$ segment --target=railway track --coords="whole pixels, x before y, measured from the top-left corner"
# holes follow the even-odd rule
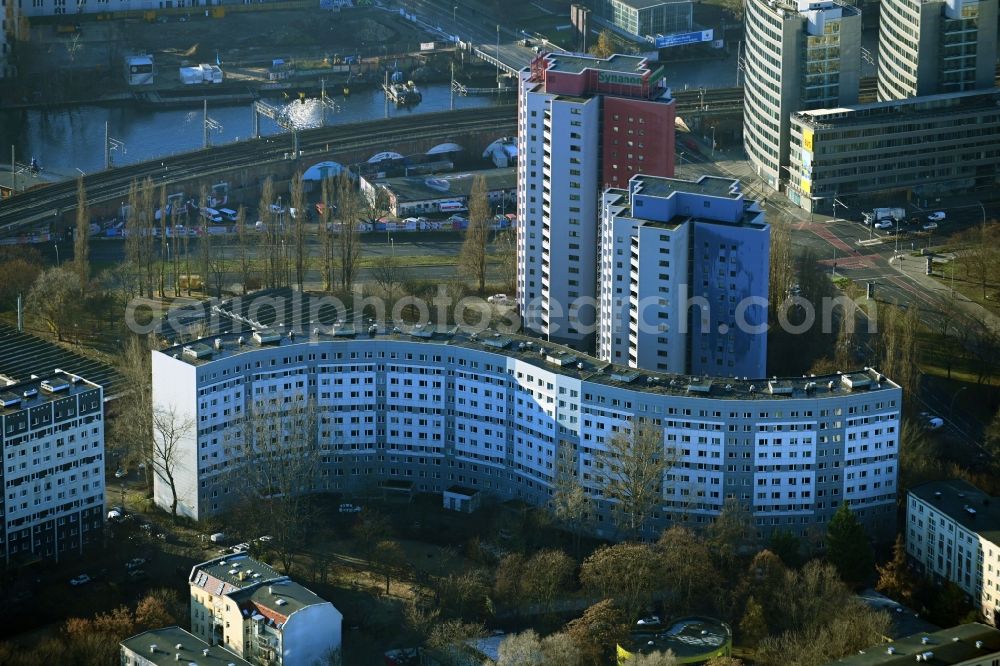
[[[495,131],[500,135],[513,133],[516,128],[516,111],[512,105],[414,115],[408,118],[358,122],[299,132],[299,148],[304,156],[368,149],[378,152],[391,148],[394,142],[420,137],[443,141],[463,133]],[[89,203],[101,203],[126,198],[131,181],[152,178],[156,185],[178,183],[243,167],[281,161],[289,158],[294,151],[291,134],[281,134],[177,155],[87,175],[84,180]],[[76,182],[69,181],[45,186],[0,201],[0,238],[13,236],[30,228],[56,220],[76,204]]]

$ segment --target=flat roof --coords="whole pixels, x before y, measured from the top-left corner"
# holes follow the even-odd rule
[[[926,503],[955,521],[968,531],[978,534],[993,543],[1000,545],[1000,498],[994,498],[968,482],[958,479],[927,482],[911,489],[907,493]]]
[[[682,659],[710,654],[722,648],[732,640],[732,634],[728,625],[720,621],[704,617],[690,617],[676,620],[664,625],[651,625],[647,627],[635,628],[631,631],[629,641],[623,647],[633,653],[647,653],[669,649]]]
[[[830,664],[840,664],[852,666],[893,666],[914,663],[916,655],[932,653],[932,657],[920,661],[936,666],[946,666],[963,664],[975,660],[981,660],[1000,651],[1000,630],[978,623],[970,623],[928,634],[916,634],[891,642],[870,647],[859,654],[843,658]]]
[[[308,318],[311,310],[319,307],[309,302],[329,303],[324,298],[298,294],[304,302],[294,307],[294,297],[284,304],[293,314],[297,306],[305,320],[290,319],[282,327],[273,327],[282,333],[276,343],[263,345],[253,342],[252,329],[244,321],[234,320],[226,326],[227,332],[203,340],[214,348],[211,358],[197,358],[183,354],[183,343],[159,351],[194,366],[270,347],[286,347],[308,343],[345,343],[354,339],[378,341],[408,341],[443,347],[451,346],[490,352],[523,361],[547,370],[585,381],[633,389],[653,394],[696,395],[720,399],[818,399],[841,396],[853,392],[871,392],[900,388],[874,368],[865,368],[849,375],[863,374],[872,380],[868,385],[852,387],[845,382],[843,373],[785,378],[696,377],[617,366],[584,354],[578,350],[528,336],[490,330],[480,331],[459,327],[419,327],[406,324],[381,321],[373,324],[374,330],[369,329],[365,322],[349,335],[339,335],[327,325],[319,325]],[[780,396],[768,394],[767,382],[776,379],[785,379],[791,383],[791,391]],[[218,313],[246,311],[253,299],[236,299],[231,311],[229,302],[215,307]],[[688,390],[694,380],[700,390],[694,392]],[[573,363],[562,364],[559,359],[573,357]]]
[[[276,580],[287,578],[268,565],[260,562],[245,554],[234,554],[219,557],[197,565],[193,568],[189,578],[190,583],[216,596],[228,594],[246,588]]]
[[[638,175],[630,179],[630,187],[633,194],[660,198],[669,198],[676,193],[683,193],[735,200],[743,200],[744,204],[741,216],[734,220],[719,219],[705,216],[675,215],[670,221],[656,220],[649,220],[644,212],[633,207],[633,199],[629,189],[611,188],[605,190],[605,195],[618,196],[617,200],[607,200],[613,205],[621,206],[626,217],[644,221],[644,225],[650,225],[669,229],[673,229],[689,220],[732,226],[744,225],[762,228],[768,224],[756,199],[746,199],[738,180],[714,176],[702,176],[695,180],[690,180],[642,175]]]
[[[121,645],[151,663],[164,666],[176,666],[180,664],[184,666],[251,666],[249,662],[220,646],[211,646],[177,625],[150,630],[123,640]]]
[[[53,343],[30,334],[18,331],[16,327],[0,324],[0,375],[16,381],[30,380],[31,375],[43,376],[50,374],[57,368],[82,377],[104,387],[105,396],[112,396],[122,389],[122,378],[111,366],[70,351]],[[4,383],[0,379],[0,387]]]
[[[259,584],[255,587],[236,591],[228,595],[239,605],[245,617],[252,617],[256,611],[276,624],[283,624],[292,613],[309,606],[329,603],[310,590],[291,580],[286,579]]]
[[[468,172],[399,177],[368,181],[375,186],[383,186],[391,190],[400,201],[413,201],[436,200],[455,198],[464,198],[469,196],[476,176],[484,176],[488,191],[511,190],[516,188],[517,172],[515,167],[502,168]]]
[[[7,385],[0,384],[0,417],[12,414],[24,409],[34,408],[49,402],[60,400],[101,388],[100,386],[70,373],[58,370],[34,379]]]
[[[987,109],[995,109],[1000,100],[1000,89],[992,88],[985,90],[979,90],[923,96],[904,99],[853,105],[838,108],[801,111],[792,114],[792,120],[813,128],[827,129],[857,125],[885,123],[890,120],[900,123],[911,121],[922,115],[930,115],[936,119],[953,115],[960,115]]]
[[[683,2],[688,2],[691,0],[670,0],[669,2],[664,0],[611,0],[613,2],[624,5],[639,10],[648,9],[662,5]]]
[[[676,192],[699,194],[707,196],[735,199],[741,198],[744,194],[741,189],[740,181],[734,178],[704,175],[695,180],[652,176],[639,174],[629,180],[634,192],[652,196],[667,197]]]
[[[560,53],[553,52],[546,55],[546,59],[548,63],[547,71],[580,73],[588,69],[599,71],[606,71],[620,73],[644,74],[650,71],[645,58],[640,56],[617,54],[612,55],[607,58],[602,58],[580,54]]]

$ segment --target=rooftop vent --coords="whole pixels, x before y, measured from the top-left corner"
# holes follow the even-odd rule
[[[205,657],[207,657],[208,656],[210,651],[208,648],[204,648],[202,651],[202,655]]]
[[[175,653],[175,655],[174,660],[178,662],[181,661],[181,654],[179,653]]]
[[[41,389],[50,393],[56,393],[68,390],[70,386],[70,384],[62,379],[51,379],[42,381],[40,385]]]
[[[243,346],[245,342],[245,340],[243,336],[241,336],[237,339],[237,343],[239,346]]]
[[[941,499],[942,495],[943,494],[939,491],[935,491],[934,493],[934,497],[937,499]]]
[[[222,338],[215,338],[214,343],[215,349],[217,350],[221,350],[223,346],[223,342]]]
[[[277,599],[275,603],[279,606],[283,606],[287,604],[287,601],[281,598]]]
[[[149,648],[149,650],[151,654],[155,654],[157,651],[157,645],[155,644],[151,644]]]
[[[177,650],[181,650],[183,649],[183,645],[181,643],[177,643],[175,646],[176,651]]]
[[[984,645],[983,641],[979,640],[975,641],[975,646],[977,649],[981,649],[985,646]]]
[[[886,652],[887,654],[892,655],[896,654],[896,648],[892,646],[888,646]]]
[[[931,643],[931,640],[929,636],[923,636],[921,639],[921,644],[923,645],[927,645]]]

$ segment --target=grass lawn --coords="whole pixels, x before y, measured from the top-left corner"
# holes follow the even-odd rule
[[[958,256],[940,268],[936,268],[934,276],[939,282],[970,300],[984,307],[996,315],[1000,315],[1000,268],[994,272],[992,278],[988,280],[984,296],[982,284],[974,278],[970,278],[970,274],[975,276],[975,271],[967,271],[966,260]]]

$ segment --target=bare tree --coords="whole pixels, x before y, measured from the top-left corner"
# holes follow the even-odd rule
[[[393,302],[396,293],[405,281],[405,274],[395,256],[386,255],[377,257],[374,261],[371,271],[372,279],[388,301]]]
[[[295,267],[296,283],[300,292],[303,291],[306,260],[305,231],[305,222],[306,214],[302,172],[298,172],[293,177],[291,184],[291,198],[292,206],[295,210],[295,215],[293,220],[294,228],[294,237]]]
[[[597,42],[590,50],[590,54],[600,58],[605,58],[609,57],[615,53],[616,49],[612,33],[608,30],[604,29],[599,34]]]
[[[239,447],[243,464],[233,469],[233,482],[243,489],[246,501],[240,503],[240,510],[248,512],[247,519],[249,523],[266,530],[274,536],[273,545],[286,573],[291,569],[293,556],[305,543],[314,514],[309,495],[317,490],[321,457],[317,439],[316,404],[298,393],[277,398],[258,401],[245,411],[239,427],[230,434],[232,445]]]
[[[159,232],[160,242],[158,266],[158,287],[160,298],[165,298],[165,278],[166,266],[165,261],[168,257],[166,228],[167,230],[167,198],[165,186],[161,186],[159,200]]]
[[[238,210],[236,219],[238,251],[239,255],[241,288],[243,294],[247,294],[250,275],[251,261],[249,251],[249,242],[246,221],[246,212],[245,207],[241,205]]]
[[[376,185],[373,189],[364,195],[362,203],[364,216],[369,222],[373,224],[388,213],[391,208],[391,202],[388,192],[384,187]]]
[[[580,573],[580,580],[584,587],[616,601],[625,612],[628,620],[634,620],[645,611],[655,592],[663,587],[664,578],[660,559],[653,547],[647,544],[631,542],[624,542],[599,548],[583,562]]]
[[[180,448],[183,442],[191,433],[194,427],[193,420],[183,416],[173,407],[167,408],[159,407],[153,409],[152,417],[153,433],[150,463],[156,476],[169,487],[171,494],[171,514],[176,517],[179,500],[177,487],[176,470],[181,452]]]
[[[497,234],[495,244],[496,254],[499,264],[499,270],[503,288],[509,294],[516,292],[517,266],[517,227],[512,227]]]
[[[81,288],[85,290],[90,278],[89,253],[89,233],[90,225],[89,214],[83,177],[79,176],[77,183],[77,200],[76,221],[74,237],[74,268],[78,275]]]
[[[667,470],[673,466],[674,454],[667,456],[662,429],[655,424],[639,420],[634,420],[617,431],[613,437],[604,439],[605,449],[596,454],[597,473],[602,476],[604,496],[613,503],[617,522],[620,529],[634,535],[640,534],[653,511],[663,504],[663,481]]]
[[[210,229],[210,222],[206,214],[200,213],[199,263],[199,267],[204,294],[208,295],[209,289],[209,282],[212,271],[213,248],[212,247],[212,235]],[[207,188],[203,185],[200,190],[199,205],[199,210],[204,211],[207,206]]]
[[[141,216],[138,212],[141,204],[141,200],[138,183],[134,179],[129,186],[128,195],[127,214],[124,226],[125,241],[124,245],[125,253],[125,261],[130,271],[137,275],[141,275],[142,256],[141,233]],[[141,286],[139,295],[142,295]]]
[[[788,296],[794,281],[794,260],[792,254],[790,231],[786,222],[778,221],[771,224],[770,235],[769,274],[769,311],[772,317],[776,316],[781,305]]]
[[[120,463],[125,469],[142,463],[146,464],[146,482],[151,485],[153,478],[153,466],[149,464],[153,456],[152,450],[153,434],[151,417],[153,413],[151,387],[151,355],[148,339],[140,336],[129,336],[122,346],[120,354],[116,355],[116,370],[121,374],[126,390],[112,403],[113,417],[108,420],[108,435],[109,443],[120,457]]]
[[[173,293],[175,298],[180,295],[180,241],[178,233],[178,223],[180,212],[178,206],[174,205],[171,209],[170,233],[171,237],[172,267]],[[186,236],[187,229],[185,227],[184,232]]]
[[[29,313],[39,317],[46,323],[50,331],[61,341],[69,326],[75,319],[80,307],[80,294],[81,288],[78,275],[75,271],[64,267],[55,267],[45,271],[38,276],[27,297],[27,309]]]
[[[469,214],[469,223],[459,258],[459,267],[476,281],[479,295],[484,294],[487,269],[487,247],[492,209],[489,202],[486,181],[482,175],[475,177],[468,200]]]
[[[272,179],[269,175],[262,184],[260,200],[258,206],[258,212],[263,229],[265,241],[265,285],[271,288],[276,288],[279,284],[280,259],[279,232],[271,207],[274,202],[274,188]]]
[[[156,192],[151,178],[146,178],[143,182],[141,188],[141,215],[142,232],[141,237],[142,273],[145,286],[145,293],[150,297],[154,296],[155,273],[155,207],[154,199]]]
[[[325,291],[331,291],[333,287],[334,234],[332,224],[332,199],[335,188],[335,182],[332,177],[327,177],[322,182],[321,188],[323,203],[322,210],[319,220],[319,231],[321,235],[323,256],[322,261],[322,272]]]
[[[345,291],[349,290],[353,284],[362,250],[358,222],[363,213],[362,203],[348,172],[344,171],[337,179],[337,188],[339,231],[337,238],[340,275],[340,288]]]
[[[557,522],[573,534],[574,555],[579,559],[581,536],[587,524],[592,502],[585,488],[581,485],[578,475],[578,457],[572,444],[562,440],[558,445],[556,469],[555,491],[550,502],[550,509]]]

